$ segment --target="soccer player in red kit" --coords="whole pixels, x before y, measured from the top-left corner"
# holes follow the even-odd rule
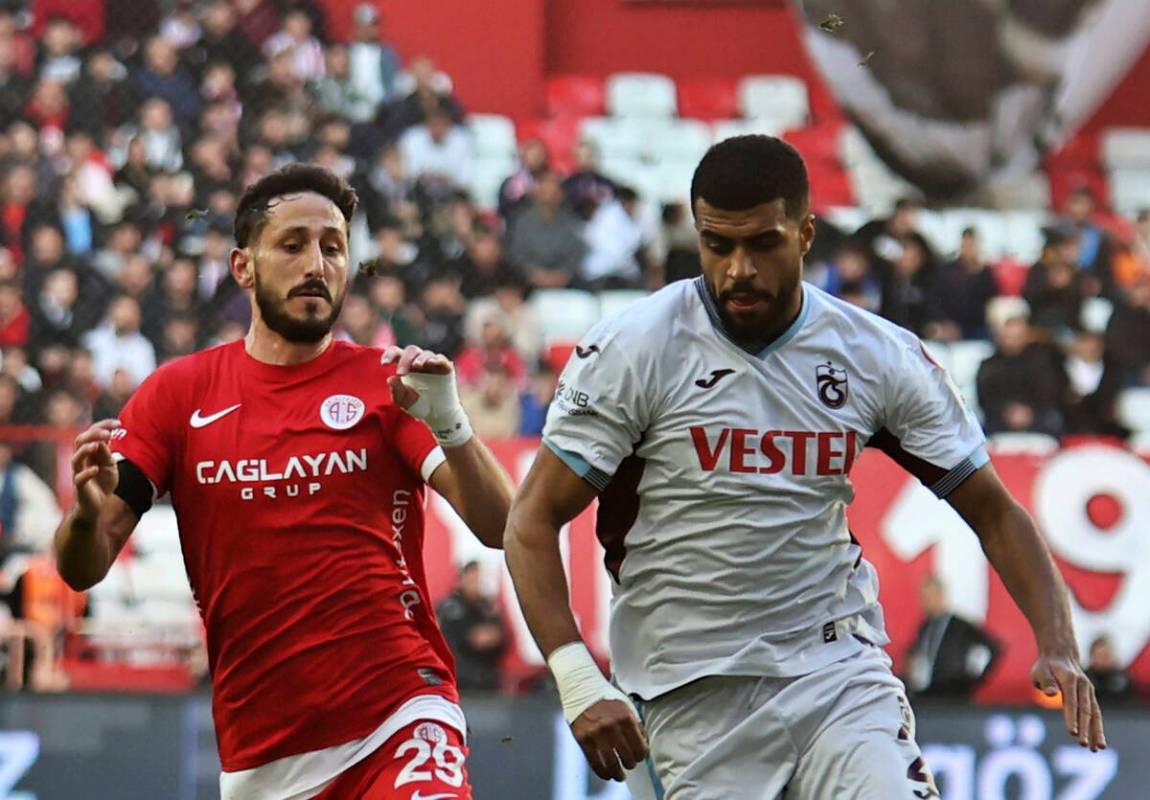
[[[472,432],[459,403],[451,361],[418,348],[380,350],[334,340],[331,333],[348,285],[348,226],[357,196],[339,177],[319,167],[292,164],[249,186],[237,208],[231,275],[252,294],[252,325],[245,338],[166,363],[141,385],[118,420],[99,421],[78,437],[72,462],[78,501],[55,534],[59,572],[74,589],[87,589],[105,576],[142,514],[167,491],[176,512],[187,572],[206,627],[224,800],[471,798],[465,768],[465,723],[455,688],[453,662],[429,604],[421,554],[426,484],[445,497],[484,544],[499,548],[512,492],[511,480]]]

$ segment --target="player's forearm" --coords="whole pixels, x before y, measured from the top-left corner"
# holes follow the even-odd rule
[[[1011,596],[1027,618],[1035,635],[1040,652],[1077,653],[1067,589],[1047,548],[1029,515],[1016,503],[1012,503],[976,525],[983,549]]]
[[[89,520],[82,518],[74,507],[62,520],[55,533],[54,546],[58,572],[69,587],[76,591],[86,591],[105,577],[116,557],[116,552],[106,527],[102,527],[99,520]]]
[[[545,658],[562,645],[581,639],[569,602],[568,586],[559,546],[559,525],[539,521],[518,503],[512,509],[504,540],[507,563],[526,622],[538,646]]]
[[[444,453],[456,479],[456,510],[468,526],[485,545],[496,548],[503,548],[503,537],[514,492],[514,486],[507,472],[487,447],[475,435],[462,445],[454,447],[444,447]]]

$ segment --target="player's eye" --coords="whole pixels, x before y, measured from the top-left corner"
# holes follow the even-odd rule
[[[297,242],[285,242],[282,247],[287,251],[291,253],[295,253],[301,251],[301,245]]]
[[[732,251],[733,247],[732,243],[724,240],[706,239],[704,241],[705,245],[710,251],[720,255],[728,254]]]
[[[341,246],[337,245],[329,245],[325,247],[325,252],[330,255],[340,255],[343,251]]]

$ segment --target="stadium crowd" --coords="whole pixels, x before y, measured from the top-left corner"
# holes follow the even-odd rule
[[[466,192],[475,153],[464,106],[447,77],[425,56],[402,62],[374,5],[356,6],[352,39],[334,42],[319,4],[265,0],[207,0],[137,3],[106,0],[106,29],[95,39],[82,18],[42,13],[35,0],[4,0],[0,16],[0,427],[29,424],[65,431],[117,414],[138,384],[160,363],[244,335],[250,306],[228,271],[233,212],[243,187],[285,163],[308,159],[349,178],[362,200],[353,240],[360,268],[344,305],[338,336],[366,344],[417,344],[455,358],[465,404],[477,432],[488,438],[539,434],[560,366],[544,345],[544,324],[528,300],[535,289],[652,289],[699,272],[689,208],[675,203],[645,215],[644,197],[598,171],[594,146],[578,143],[570,173],[559,173],[542,141],[522,141],[519,167],[502,182],[497,208],[482,208]],[[916,225],[916,201],[902,200],[888,216],[847,231],[822,220],[807,280],[934,340],[990,339],[995,350],[977,371],[978,394],[987,430],[1125,436],[1114,412],[1117,393],[1129,385],[1150,385],[1150,212],[1125,226],[1104,225],[1089,190],[1072,194],[1057,223],[1045,229],[1041,257],[1020,282],[1011,264],[990,264],[980,251],[978,230],[967,230],[957,253],[938,253]],[[57,477],[53,443],[0,446],[0,473],[54,485]],[[16,477],[0,483],[0,545],[16,547]],[[1110,300],[1115,310],[1103,326],[1083,325],[1083,306],[1095,296]]]

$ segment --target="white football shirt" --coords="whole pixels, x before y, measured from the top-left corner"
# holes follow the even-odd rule
[[[988,461],[982,431],[949,379],[913,334],[804,283],[802,311],[786,332],[758,354],[745,351],[727,337],[702,279],[674,283],[589,330],[565,367],[544,431],[544,444],[600,491],[597,529],[614,582],[609,639],[616,679],[625,691],[649,699],[707,675],[798,676],[851,655],[863,647],[856,637],[886,645],[876,573],[849,532],[845,511],[854,495],[848,473],[863,445],[878,446],[942,497]]]

